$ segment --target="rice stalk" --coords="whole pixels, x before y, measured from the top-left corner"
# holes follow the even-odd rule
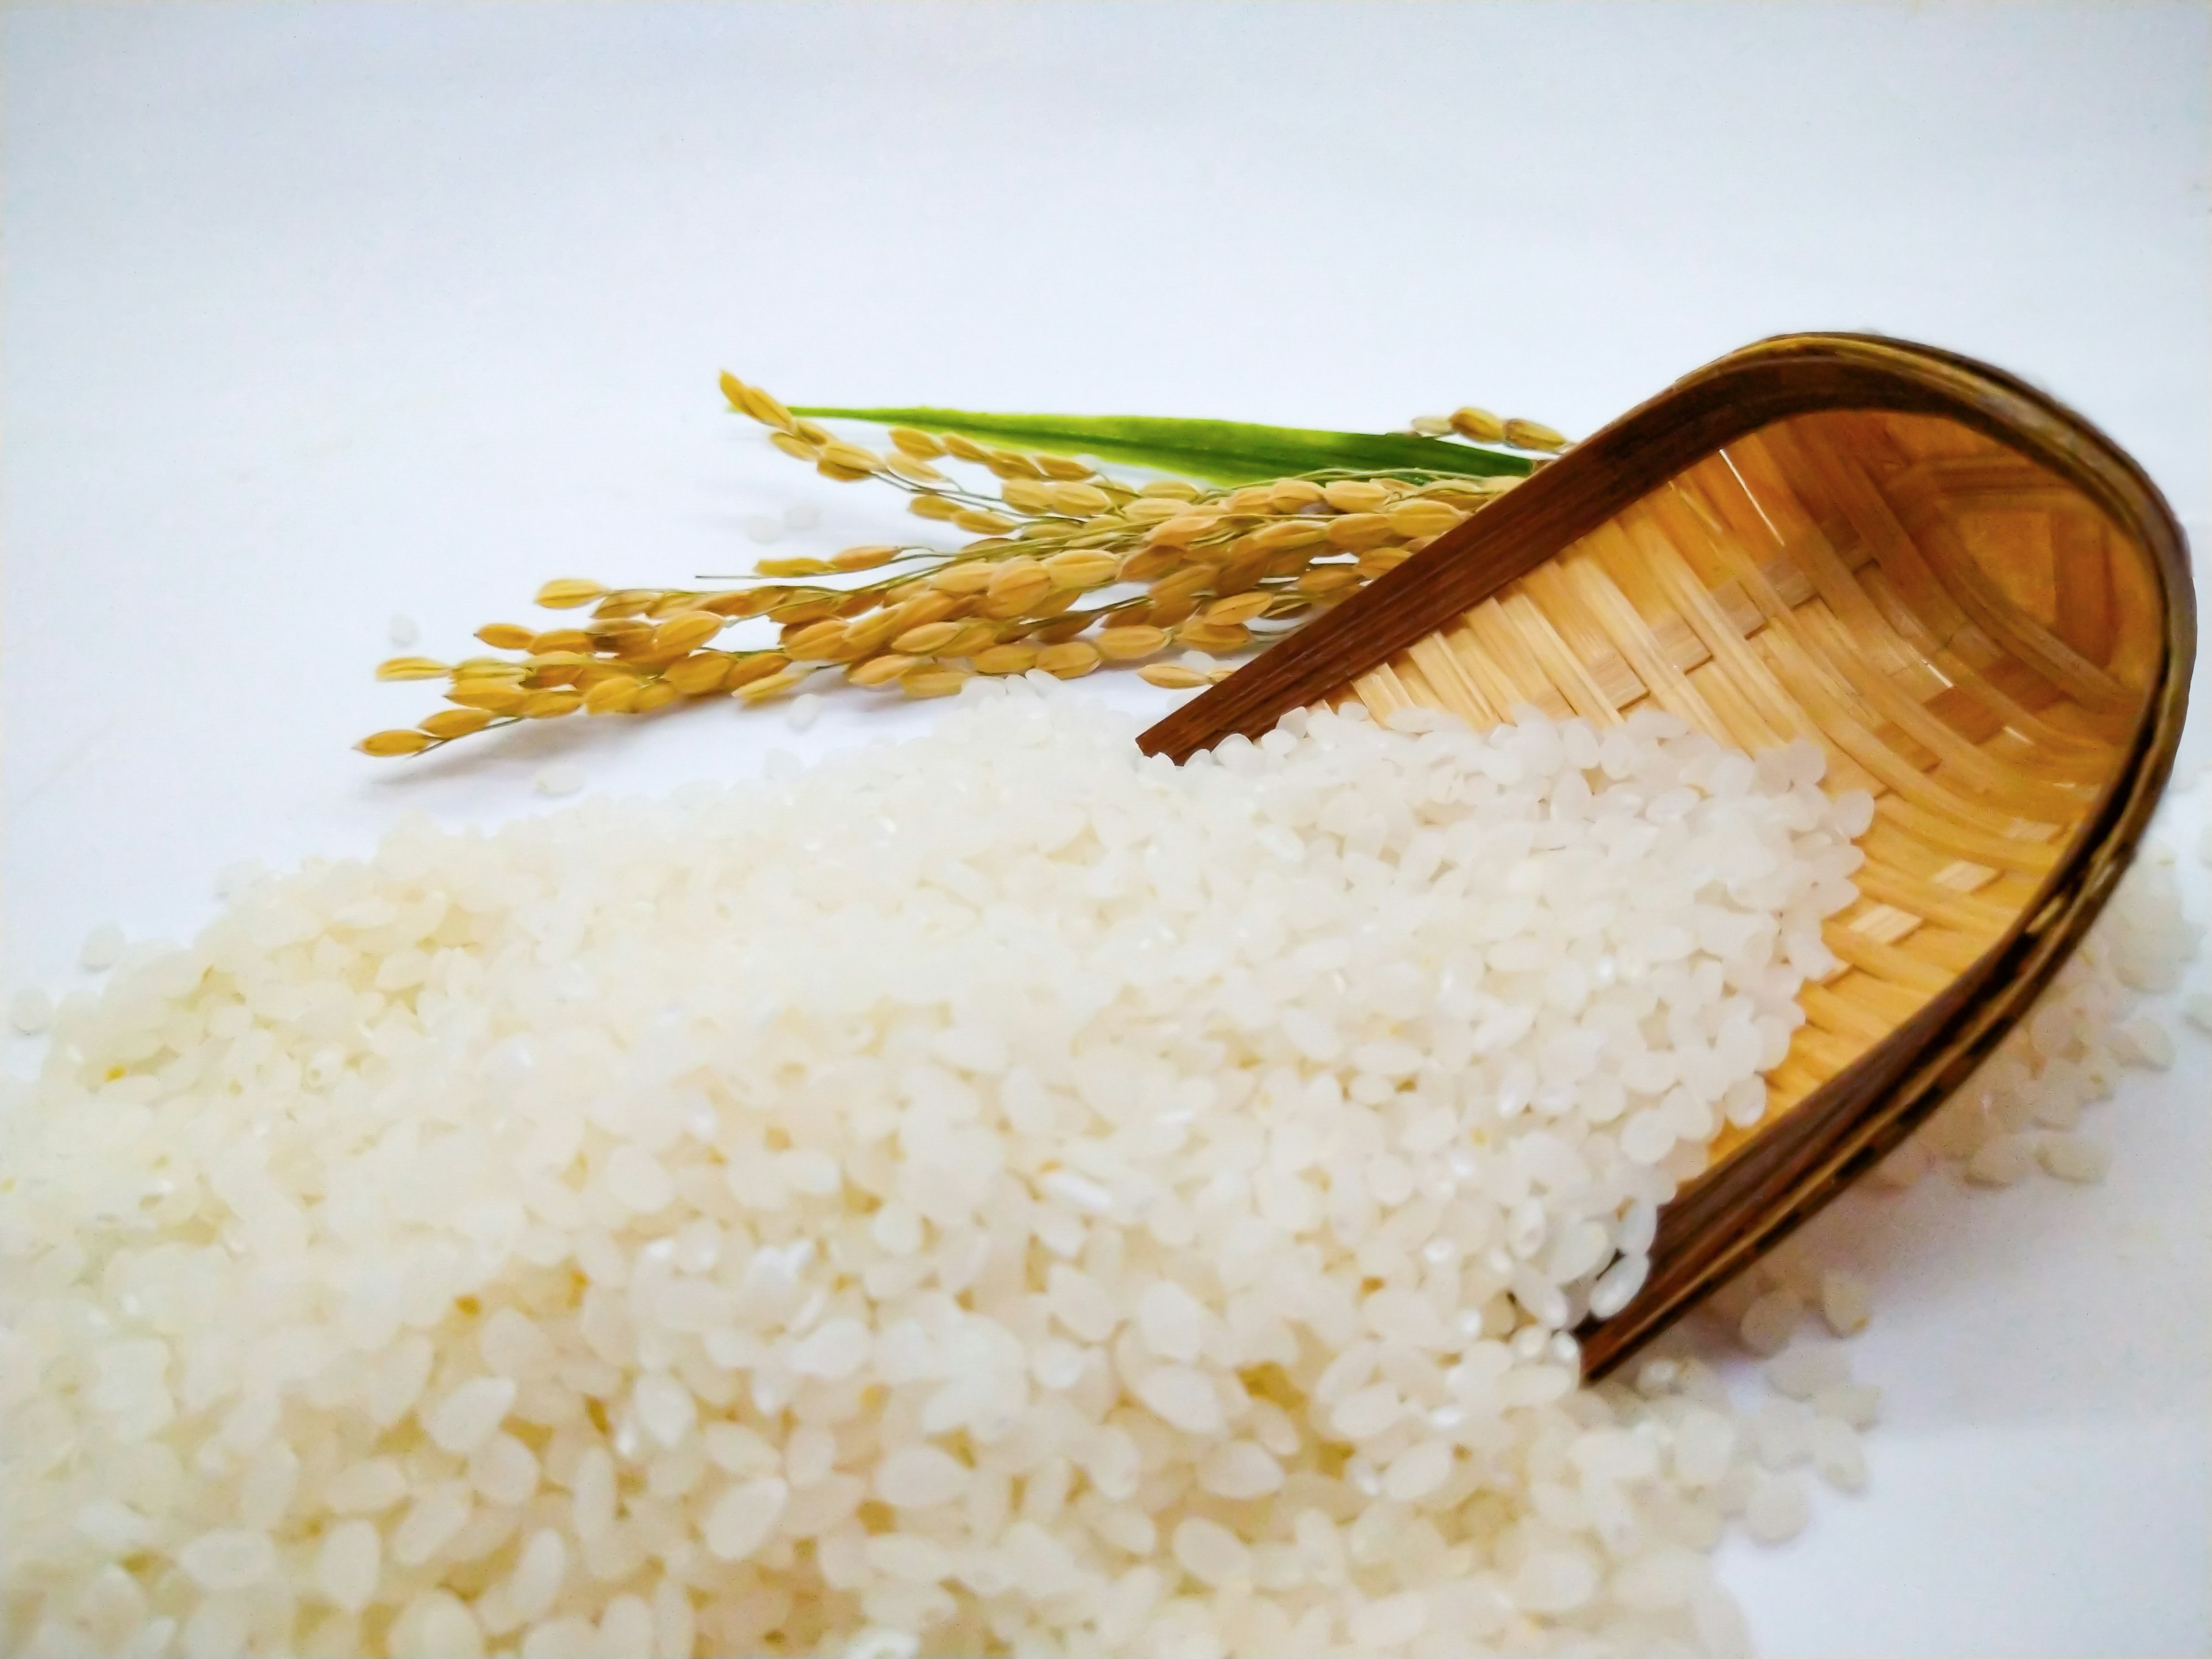
[[[356,746],[374,756],[418,754],[526,719],[635,715],[714,696],[763,704],[832,678],[894,696],[947,696],[973,674],[1080,676],[1104,665],[1133,666],[1153,684],[1192,689],[1231,672],[1211,659],[1256,650],[1389,570],[1507,491],[1565,442],[1552,428],[1468,407],[1394,434],[1351,434],[1223,422],[791,406],[727,374],[720,386],[732,411],[764,426],[775,447],[834,480],[897,489],[916,518],[972,537],[954,548],[918,540],[761,559],[749,576],[703,578],[702,586],[611,588],[586,578],[556,578],[537,591],[542,609],[589,611],[580,625],[540,629],[507,621],[485,624],[474,637],[496,653],[451,663],[411,655],[384,662],[380,679],[445,678],[448,707],[408,731],[379,732]],[[886,429],[884,450],[831,433],[820,419],[865,421]],[[1101,471],[1106,462],[1184,474],[1137,482]],[[1149,660],[1178,645],[1193,655],[1174,663]]]

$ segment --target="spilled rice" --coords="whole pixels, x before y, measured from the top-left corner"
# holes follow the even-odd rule
[[[11,1009],[19,1029],[53,1028],[44,1075],[0,1104],[1,1650],[22,1655],[968,1653],[1691,1656],[1747,1652],[1742,1620],[1706,1560],[1726,1528],[1777,1542],[1806,1524],[1809,1479],[1856,1492],[1879,1401],[1836,1346],[1869,1319],[1867,1286],[1793,1260],[1761,1267],[1721,1298],[1772,1395],[1748,1414],[1698,1359],[1655,1358],[1619,1383],[1578,1388],[1572,1328],[1635,1293],[1659,1206],[1726,1124],[1755,1121],[1805,978],[1831,967],[1820,923],[1850,901],[1868,799],[1826,794],[1809,746],[1746,758],[1652,713],[1604,734],[1531,716],[1480,737],[1440,720],[1315,716],[1179,769],[1139,757],[1120,719],[1019,681],[977,687],[928,738],[654,802],[592,802],[487,834],[403,827],[374,855],[247,884],[189,951],[130,952],[105,994]],[[1885,1173],[1898,1182],[1942,1160],[1980,1182],[2101,1171],[2078,1121],[2126,1064],[2160,1064],[2162,1032],[2123,1021],[2125,988],[2168,984],[2192,944],[2148,866],[2033,1018]]]

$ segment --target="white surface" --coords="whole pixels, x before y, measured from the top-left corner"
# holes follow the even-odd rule
[[[219,866],[362,848],[405,809],[461,821],[546,810],[531,780],[556,759],[617,790],[748,772],[789,734],[778,717],[718,707],[638,726],[574,720],[413,765],[368,763],[345,745],[434,705],[429,688],[372,684],[395,611],[447,653],[557,573],[643,582],[747,567],[746,517],[819,500],[825,520],[777,552],[866,538],[872,497],[783,461],[719,406],[713,376],[726,366],[794,400],[1180,413],[1376,428],[1471,400],[1583,432],[1727,348],[1786,327],[1872,327],[1959,348],[2027,374],[2095,417],[2143,460],[2202,541],[2211,505],[2205,13],[2144,6],[2009,9],[492,6],[12,7],[4,15],[6,274],[0,288],[6,984],[76,985],[79,941],[100,921],[182,937],[206,919]],[[2173,1073],[2133,1079],[2095,1125],[2117,1147],[2108,1186],[1868,1198],[1823,1231],[1872,1267],[1879,1306],[1858,1368],[1890,1391],[1866,1498],[1822,1502],[1804,1539],[1727,1559],[1766,1652],[1799,1656],[2167,1655],[2207,1650],[2207,1042],[2184,1030]],[[805,750],[902,724],[832,698]],[[2204,916],[2201,788],[2169,825]],[[1101,674],[1086,689],[1152,708],[1149,687]]]

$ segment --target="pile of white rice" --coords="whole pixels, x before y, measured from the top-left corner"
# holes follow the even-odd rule
[[[1530,715],[1485,736],[1425,716],[1400,732],[1322,714],[1177,769],[1137,755],[1132,726],[1065,692],[980,682],[927,739],[656,802],[592,803],[483,835],[406,827],[375,855],[252,884],[191,950],[129,958],[103,995],[64,1002],[42,1078],[0,1104],[0,1650],[27,1655],[732,1655],[754,1652],[1682,1656],[1745,1650],[1741,1621],[1705,1559],[1730,1518],[1772,1540],[1804,1523],[1802,1463],[1852,1489],[1875,1400],[1826,1346],[1781,1354],[1778,1401],[1745,1422],[1707,1367],[1662,1358],[1630,1386],[1578,1389],[1571,1328],[1634,1293],[1656,1212],[1724,1121],[1756,1118],[1804,976],[1830,968],[1819,924],[1850,900],[1867,799],[1825,796],[1808,745],[1749,760],[1652,713],[1604,734]],[[1778,1351],[1807,1300],[1771,1276],[1746,1289],[1746,1340]],[[1863,1289],[1837,1275],[1809,1291],[1839,1333],[1864,1323]],[[2002,1133],[2065,1133],[2031,1112]]]

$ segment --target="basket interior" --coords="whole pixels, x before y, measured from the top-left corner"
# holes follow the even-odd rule
[[[1826,937],[1843,968],[1800,996],[1807,1020],[1769,1080],[1769,1122],[1870,1048],[1998,940],[2027,905],[2121,763],[2161,662],[2158,585],[2148,556],[2075,488],[1994,440],[1950,419],[1875,411],[1831,410],[1778,422],[1704,459],[1470,611],[1352,682],[1328,701],[1358,700],[1379,718],[1407,705],[1441,708],[1487,727],[1522,703],[1605,726],[1652,704],[1752,753],[1808,737],[1826,751],[1831,789],[1867,789],[1877,802],[1855,905],[1830,921]],[[1717,1161],[1757,1128],[1726,1131],[1713,1150]]]

